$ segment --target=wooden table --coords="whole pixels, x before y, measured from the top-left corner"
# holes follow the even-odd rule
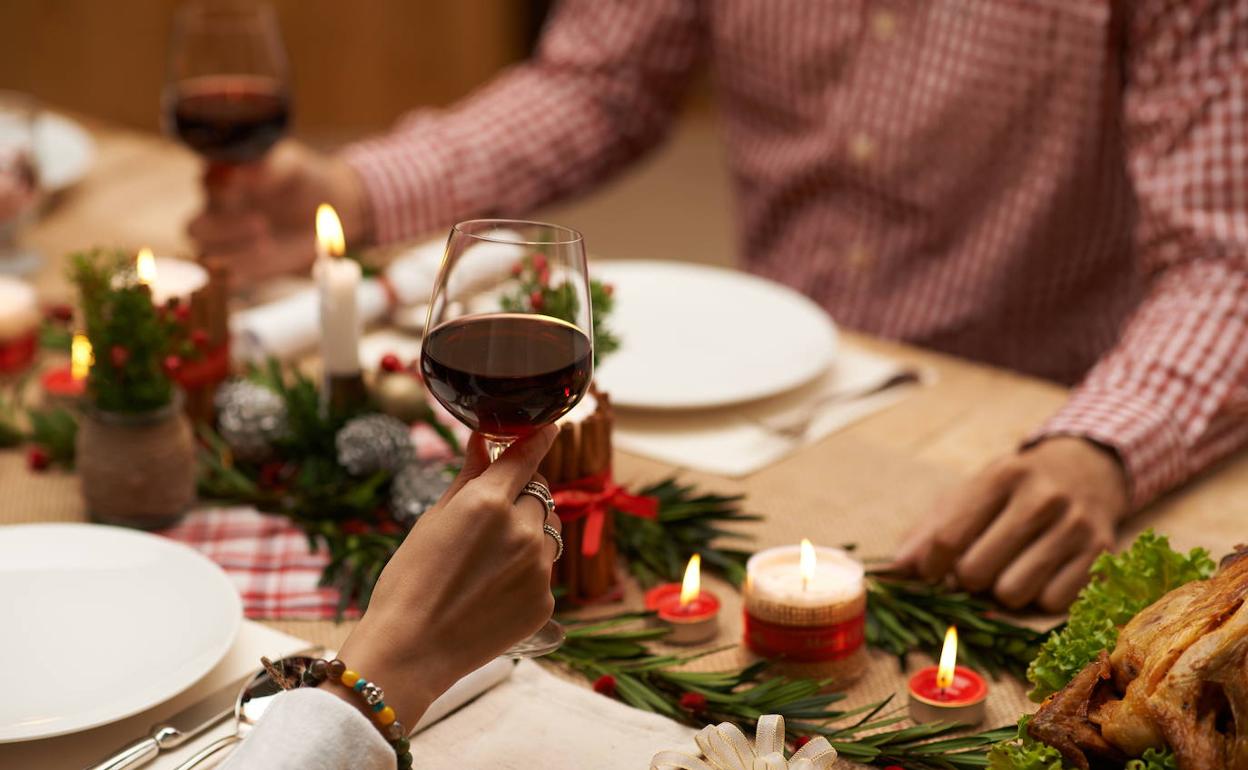
[[[906,346],[876,341],[850,334],[849,341],[935,371],[939,380],[896,405],[744,479],[733,480],[702,473],[682,473],[682,478],[717,491],[746,493],[749,507],[769,517],[752,531],[759,546],[796,542],[802,535],[829,544],[857,541],[867,555],[888,555],[930,505],[935,495],[1015,446],[1041,421],[1063,403],[1065,389],[1046,382]],[[47,216],[27,234],[51,259],[37,282],[47,298],[69,297],[58,258],[68,251],[94,245],[151,246],[168,254],[186,249],[182,226],[198,205],[198,161],[163,138],[93,125],[100,155],[88,179],[55,202]],[[1127,541],[1146,526],[1157,526],[1180,548],[1202,545],[1219,554],[1244,536],[1243,513],[1248,495],[1248,457],[1242,454],[1131,520],[1121,535]],[[20,451],[0,452],[0,480],[7,500],[0,510],[0,523],[83,519],[73,477],[62,473],[29,474]],[[871,675],[852,693],[851,705],[897,690],[901,681],[895,666],[880,655]],[[616,459],[616,474],[625,484],[655,479],[674,472],[670,466],[621,453]],[[274,622],[268,624],[317,643],[338,644],[351,628],[327,622]],[[1018,686],[1005,682],[995,688],[990,703],[990,722],[1010,722],[1025,704]],[[730,589],[720,584],[717,591],[728,598],[721,642],[740,638],[739,606]],[[743,652],[728,652],[702,660],[698,666],[709,670],[739,663]]]

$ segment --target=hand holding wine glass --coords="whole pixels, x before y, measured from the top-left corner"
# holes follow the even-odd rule
[[[473,220],[453,227],[432,298],[421,360],[422,373],[431,394],[459,420],[487,439],[491,459],[497,459],[511,443],[557,421],[578,403],[589,387],[593,370],[592,313],[583,239],[578,232],[562,226],[510,220]],[[561,317],[544,314],[540,303],[528,312],[481,310],[512,274],[512,269],[527,260],[560,298]],[[538,634],[509,651],[514,657],[541,655],[557,649],[563,638],[562,629],[551,621]]]

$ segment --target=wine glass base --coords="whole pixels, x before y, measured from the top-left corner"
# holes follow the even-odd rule
[[[552,620],[548,620],[544,626],[531,636],[508,649],[504,654],[507,657],[518,659],[540,657],[553,652],[561,646],[565,639],[565,633],[561,625]]]

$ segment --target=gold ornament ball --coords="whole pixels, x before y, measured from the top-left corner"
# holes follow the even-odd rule
[[[413,422],[426,416],[430,413],[423,384],[416,376],[404,372],[382,373],[374,384],[373,395],[382,412],[405,422]]]

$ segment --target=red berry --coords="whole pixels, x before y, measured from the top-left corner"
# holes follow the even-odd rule
[[[607,297],[613,296],[614,292],[614,284],[603,284],[602,289]]]
[[[593,690],[598,693],[609,697],[614,696],[616,689],[616,679],[612,676],[608,674],[601,676],[595,680],[592,686]]]
[[[904,770],[906,769],[898,765],[890,765],[883,768],[883,770]]]
[[[260,469],[260,482],[262,486],[269,488],[275,487],[280,483],[284,468],[284,464],[280,462],[275,461],[264,463]]]
[[[181,357],[172,354],[165,357],[163,361],[163,368],[166,374],[173,374],[181,369],[183,362]]]
[[[185,323],[190,319],[190,309],[189,304],[179,302],[174,308],[174,315],[177,321]]]
[[[55,321],[68,322],[73,319],[74,313],[72,306],[65,304],[57,304],[48,308],[47,313],[48,317]]]
[[[380,359],[380,367],[383,371],[390,372],[396,372],[402,370],[402,364],[398,356],[392,353],[387,353]]]
[[[812,737],[803,735],[796,738],[794,742],[794,751],[798,751],[808,743],[809,743]]]
[[[209,337],[206,331],[202,329],[193,329],[190,335],[190,339],[193,345],[201,350],[206,348],[209,343]]]
[[[47,469],[51,463],[51,458],[48,452],[44,448],[36,446],[29,449],[27,456],[27,463],[30,470],[38,472]]]
[[[529,299],[531,308],[535,311],[541,311],[544,306],[544,293],[540,290],[534,290],[530,295]]]
[[[519,277],[523,273],[524,267],[523,262],[518,262],[513,265],[511,269],[511,273],[513,277]]]
[[[376,528],[378,533],[384,535],[401,533],[402,529],[400,525],[392,519],[387,518],[382,520],[378,523]]]
[[[547,269],[548,265],[548,261],[545,255],[540,253],[537,253],[532,256],[532,262],[534,269],[538,271],[539,273]]]
[[[130,351],[122,345],[111,345],[109,353],[111,362],[114,367],[119,369],[124,367],[130,358]]]
[[[365,534],[368,530],[368,525],[363,521],[356,519],[353,519],[342,522],[341,527],[342,532],[346,534]]]
[[[538,281],[541,286],[548,286],[550,281],[550,271],[547,267],[543,267],[538,273]]]
[[[708,704],[707,699],[703,694],[695,692],[686,692],[681,695],[679,702],[680,707],[691,712],[697,713],[705,710]]]

